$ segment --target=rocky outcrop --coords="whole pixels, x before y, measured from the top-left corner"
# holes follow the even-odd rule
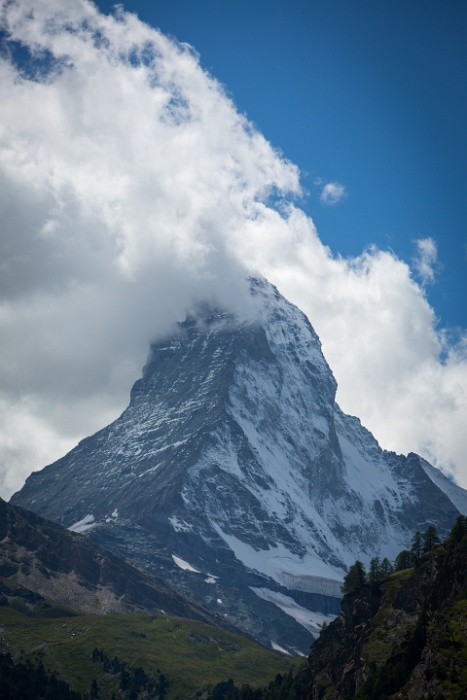
[[[455,700],[466,697],[467,679],[467,535],[457,543],[450,539],[425,557],[417,568],[393,574],[379,586],[366,587],[343,597],[341,615],[323,630],[310,652],[308,669],[299,677],[299,700],[346,700],[354,697],[363,700],[371,700],[395,697],[417,700],[424,698]]]

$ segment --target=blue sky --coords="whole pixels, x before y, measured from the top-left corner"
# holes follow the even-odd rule
[[[245,313],[245,276],[260,273],[306,313],[323,343],[323,351],[338,382],[337,400],[343,411],[358,416],[386,450],[418,452],[467,487],[467,371],[466,244],[467,4],[463,2],[294,1],[194,0],[128,1],[111,17],[111,3],[77,0],[0,0],[0,425],[0,494],[11,494],[31,471],[45,466],[120,414],[143,367],[151,340],[171,332],[199,298]]]
[[[434,284],[427,285],[426,293],[443,327],[467,327],[467,4],[461,0],[445,3],[438,0],[392,0],[388,2],[333,0],[269,0],[156,0],[128,0],[123,6],[163,32],[193,46],[200,55],[201,65],[223,84],[237,106],[284,155],[299,166],[308,196],[299,203],[314,219],[321,239],[335,254],[358,255],[368,244],[390,249],[408,262],[416,253],[414,240],[432,237],[439,251]],[[348,196],[333,207],[320,202],[317,180],[342,182]],[[114,3],[99,1],[98,7],[109,12]]]

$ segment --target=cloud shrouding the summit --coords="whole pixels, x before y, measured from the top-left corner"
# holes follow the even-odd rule
[[[292,202],[300,194],[299,173],[236,110],[219,85],[201,69],[193,50],[170,40],[122,10],[114,17],[103,16],[88,2],[25,1],[2,4],[2,21],[13,39],[35,55],[31,66],[17,66],[7,46],[0,61],[0,297],[0,386],[2,495],[19,488],[27,473],[62,455],[80,438],[106,424],[124,408],[132,382],[138,377],[151,339],[184,317],[194,300],[207,297],[232,306],[244,304],[243,276],[250,271],[263,273],[308,314],[323,342],[324,350],[340,384],[338,397],[343,409],[358,414],[386,448],[423,451],[467,482],[460,469],[467,442],[461,427],[467,419],[466,356],[462,344],[446,350],[421,288],[414,282],[409,267],[389,253],[371,249],[352,261],[336,258],[321,244],[312,222]],[[419,250],[419,260],[430,266],[429,250]]]
[[[21,2],[3,4],[3,20],[13,39],[33,54],[32,62],[18,69],[8,55],[16,45],[6,46],[0,65],[0,207],[2,211],[0,245],[0,330],[2,337],[0,364],[1,407],[4,427],[0,439],[7,471],[5,490],[15,489],[30,470],[59,455],[80,437],[104,424],[124,406],[131,385],[142,369],[151,338],[182,318],[194,299],[213,295],[224,304],[241,303],[243,267],[231,249],[232,232],[241,229],[245,220],[258,216],[258,203],[273,193],[299,192],[298,169],[278,156],[262,136],[237,112],[220,87],[202,71],[191,48],[175,44],[131,15],[103,16],[87,2]]]

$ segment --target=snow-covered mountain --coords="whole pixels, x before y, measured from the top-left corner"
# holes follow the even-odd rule
[[[113,424],[84,440],[64,458],[32,475],[12,501],[75,530],[87,531],[94,539],[176,585],[179,589],[231,618],[234,623],[263,643],[289,650],[307,651],[311,634],[339,610],[340,584],[348,566],[358,558],[365,562],[376,555],[392,559],[409,544],[414,531],[435,523],[441,535],[447,533],[459,511],[467,513],[467,494],[416,454],[406,457],[383,451],[357,418],[344,415],[335,402],[336,382],[322,354],[320,342],[306,317],[265,280],[251,280],[252,308],[244,317],[203,307],[196,316],[187,319],[172,337],[153,345],[141,379],[134,384],[129,406]]]

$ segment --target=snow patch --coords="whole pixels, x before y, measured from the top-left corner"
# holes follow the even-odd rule
[[[187,562],[181,558],[173,554],[172,553],[172,558],[175,563],[179,568],[183,570],[188,571],[195,573],[202,573]]]
[[[189,532],[193,530],[192,525],[183,520],[179,519],[175,516],[168,517],[168,519],[173,528],[177,532]]]
[[[114,522],[117,520],[118,516],[118,510],[116,507],[110,516],[106,516],[105,521],[107,523]]]
[[[323,623],[328,623],[335,619],[336,615],[326,615],[322,613],[309,610],[298,604],[293,598],[272,590],[265,588],[260,588],[250,587],[253,592],[261,598],[275,605],[301,625],[315,637],[319,636]]]
[[[96,524],[94,516],[92,514],[88,514],[82,519],[76,522],[67,529],[71,531],[78,533],[82,533],[92,528]]]
[[[291,656],[290,652],[285,649],[276,643],[272,641],[271,642],[271,648],[275,651]]]

